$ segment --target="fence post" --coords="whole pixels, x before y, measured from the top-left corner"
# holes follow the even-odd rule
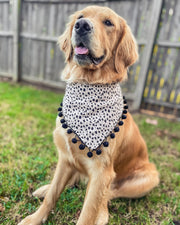
[[[153,13],[151,17],[149,33],[148,35],[149,39],[148,38],[147,42],[143,55],[142,63],[142,67],[140,72],[136,88],[135,94],[135,98],[133,102],[133,110],[139,110],[140,108],[141,103],[143,95],[145,83],[146,81],[146,77],[148,73],[149,65],[151,62],[151,58],[153,50],[155,40],[157,32],[163,4],[163,0],[154,0],[153,3],[153,9],[152,11]]]
[[[17,82],[18,81],[20,77],[19,70],[19,40],[20,24],[20,20],[21,4],[21,0],[13,0],[13,32],[13,81]]]

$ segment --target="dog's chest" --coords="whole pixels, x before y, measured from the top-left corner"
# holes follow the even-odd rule
[[[122,114],[123,108],[123,98],[120,87],[119,83],[110,84],[104,85],[96,85],[86,84],[72,83],[67,85],[65,95],[63,101],[63,115],[67,125],[68,125],[78,137],[88,148],[92,150],[97,149],[111,132],[113,130]]]

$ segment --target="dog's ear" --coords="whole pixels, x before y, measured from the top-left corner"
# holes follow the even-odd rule
[[[136,62],[136,61],[138,58],[138,49],[135,38],[134,37],[131,31],[131,30],[127,24],[126,21],[121,18],[120,17],[121,25],[121,29],[122,31],[120,37],[118,41],[117,48],[115,54],[115,69],[118,74],[125,75],[128,67],[129,66]]]
[[[72,31],[75,19],[75,16],[73,15],[71,16],[70,17],[70,22],[66,25],[66,29],[62,35],[58,38],[58,43],[60,47],[60,48],[65,54],[65,58],[66,62],[70,61],[71,55],[72,57],[72,52],[71,39]]]

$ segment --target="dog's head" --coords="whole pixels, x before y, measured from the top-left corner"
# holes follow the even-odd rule
[[[91,6],[77,12],[71,16],[71,20],[65,31],[59,39],[60,48],[65,54],[67,65],[63,73],[63,77],[65,80],[78,81],[86,81],[92,83],[110,83],[123,80],[126,76],[128,66],[132,65],[138,58],[137,47],[136,42],[132,34],[130,29],[125,20],[110,9],[106,7]]]

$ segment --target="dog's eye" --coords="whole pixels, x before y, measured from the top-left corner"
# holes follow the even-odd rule
[[[113,25],[110,20],[105,20],[104,23],[106,26],[113,26]]]
[[[79,19],[83,18],[83,15],[81,15],[77,18]]]

